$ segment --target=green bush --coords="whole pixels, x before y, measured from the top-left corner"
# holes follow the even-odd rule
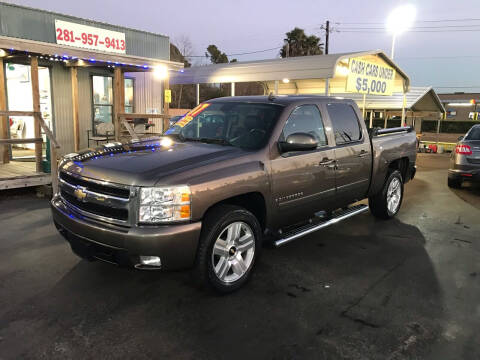
[[[480,121],[455,121],[441,120],[440,131],[442,133],[466,133],[472,126],[476,124],[480,124]],[[421,130],[423,132],[437,132],[437,121],[433,120],[423,120]]]
[[[391,119],[387,121],[387,128],[401,127],[401,119]],[[384,119],[373,119],[373,127],[378,127],[383,128],[384,126]],[[368,128],[369,126],[369,120],[368,118],[365,122],[367,126]]]

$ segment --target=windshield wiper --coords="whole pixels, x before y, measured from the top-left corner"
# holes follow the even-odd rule
[[[229,141],[225,139],[205,138],[184,138],[186,142],[187,141],[192,141],[205,143],[209,143],[222,145],[233,146],[233,144],[229,142]]]

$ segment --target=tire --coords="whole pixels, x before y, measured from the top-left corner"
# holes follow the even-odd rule
[[[198,285],[212,289],[220,293],[230,293],[242,287],[250,278],[254,265],[260,254],[262,247],[262,230],[257,218],[250,212],[238,206],[224,204],[217,206],[208,212],[205,218],[203,226],[193,274]]]
[[[404,187],[402,176],[399,170],[392,170],[388,175],[381,191],[377,194],[369,198],[369,205],[371,213],[377,218],[386,219],[393,218],[399,211],[403,199]]]
[[[448,187],[453,188],[460,188],[462,184],[462,180],[460,179],[452,178],[448,178]]]

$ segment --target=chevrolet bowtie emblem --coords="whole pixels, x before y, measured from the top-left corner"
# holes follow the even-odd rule
[[[84,201],[86,199],[87,195],[86,189],[82,187],[78,186],[77,186],[74,192],[74,196],[80,201]]]

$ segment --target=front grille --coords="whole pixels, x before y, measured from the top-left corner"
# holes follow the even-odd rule
[[[104,206],[97,204],[89,202],[83,202],[78,200],[73,196],[69,194],[65,191],[61,189],[61,194],[62,198],[79,209],[99,216],[116,219],[124,221],[128,220],[128,209],[120,209]]]
[[[60,172],[60,178],[66,182],[72,185],[77,186],[82,186],[89,190],[101,193],[102,194],[119,197],[121,198],[128,199],[130,194],[130,190],[121,188],[104,185],[78,178],[70,175],[64,172]]]
[[[128,226],[130,202],[130,189],[122,186],[108,183],[101,183],[91,179],[74,176],[62,171],[59,176],[60,194],[66,204],[77,208],[80,211],[88,214],[82,214],[101,222],[123,226]]]

